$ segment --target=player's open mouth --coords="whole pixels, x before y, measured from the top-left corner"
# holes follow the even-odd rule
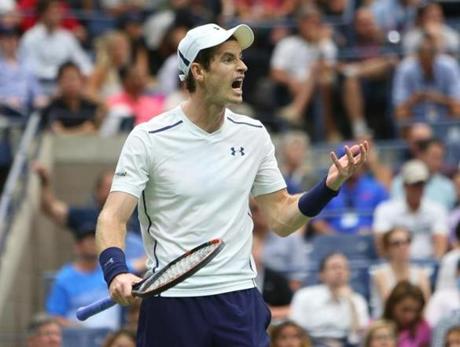
[[[235,80],[234,80],[232,84],[232,89],[239,91],[243,90],[242,89],[243,82],[243,78],[239,78]]]

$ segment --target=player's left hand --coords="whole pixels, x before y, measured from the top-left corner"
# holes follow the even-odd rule
[[[369,145],[367,141],[364,141],[350,147],[345,145],[345,154],[339,159],[334,152],[330,152],[330,156],[333,163],[329,169],[326,181],[326,185],[333,190],[338,190],[342,184],[360,168],[367,159],[369,149]]]

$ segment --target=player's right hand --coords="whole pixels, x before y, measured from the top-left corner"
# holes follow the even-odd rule
[[[141,278],[130,273],[124,273],[116,276],[110,283],[109,290],[111,298],[119,304],[126,306],[134,303],[135,299],[132,294],[132,288],[133,284],[141,281]]]

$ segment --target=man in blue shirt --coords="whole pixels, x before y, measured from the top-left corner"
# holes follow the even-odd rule
[[[438,53],[436,42],[431,36],[426,35],[418,48],[417,55],[408,57],[402,61],[397,70],[395,75],[393,91],[393,100],[395,117],[399,120],[407,120],[411,118],[416,120],[431,121],[444,120],[451,116],[456,116],[460,115],[460,69],[459,65],[453,57]]]
[[[80,230],[74,233],[75,237],[75,250],[76,258],[74,262],[64,265],[57,274],[49,295],[46,301],[46,310],[48,314],[58,317],[61,324],[68,325],[77,322],[75,314],[78,308],[103,298],[107,296],[107,288],[104,280],[102,271],[98,263],[98,255],[96,247],[94,228],[93,230]],[[116,306],[104,312],[89,319],[82,324],[87,327],[98,328],[108,328],[115,329],[119,328],[121,320],[121,310],[119,306]]]

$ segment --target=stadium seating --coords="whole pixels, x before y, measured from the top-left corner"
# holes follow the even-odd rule
[[[372,235],[339,235],[324,235],[316,236],[313,240],[313,249],[310,255],[310,259],[314,262],[319,261],[329,254],[337,251],[342,253],[351,261],[357,260],[360,261],[370,261],[378,259]]]

